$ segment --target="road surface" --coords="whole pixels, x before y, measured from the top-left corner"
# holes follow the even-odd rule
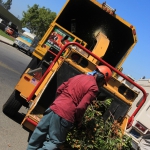
[[[19,123],[20,123],[23,117],[24,112],[26,112],[26,108],[23,107],[16,116],[15,118],[9,118],[5,115],[4,115],[2,111],[2,107],[13,91],[15,86],[19,79],[22,73],[31,59],[30,57],[14,48],[11,46],[0,42],[0,105],[1,109],[0,114],[0,150],[26,150],[29,133],[25,130],[22,127]]]

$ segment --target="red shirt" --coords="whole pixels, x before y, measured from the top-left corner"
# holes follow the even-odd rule
[[[57,114],[68,121],[73,123],[76,122],[81,122],[81,121],[88,106],[91,102],[91,101],[95,99],[98,92],[98,87],[94,76],[82,74],[71,78],[67,81],[60,85],[57,90],[57,97],[50,107],[50,109],[54,111]]]

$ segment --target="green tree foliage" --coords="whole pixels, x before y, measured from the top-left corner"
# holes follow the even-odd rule
[[[28,28],[31,32],[32,33],[36,34],[37,36],[42,37],[44,35],[48,28],[51,22],[55,19],[56,15],[56,13],[51,11],[50,9],[44,7],[40,8],[39,5],[35,4],[32,7],[28,6],[28,8],[27,12],[24,12],[23,10],[23,18],[21,20],[23,28],[24,27]]]
[[[108,108],[112,100],[113,99],[108,99],[103,103],[99,101],[93,101],[93,104],[89,107],[88,108],[84,116],[83,123],[84,128],[79,129],[73,128],[71,132],[70,131],[67,137],[67,141],[65,145],[64,146],[64,150],[130,150],[132,149],[131,142],[131,138],[122,134],[119,124],[113,119],[113,116],[110,116],[107,121],[104,122],[103,118],[102,120],[102,114],[101,109],[103,106],[107,108]]]
[[[8,0],[4,3],[3,4],[4,8],[8,10],[12,9],[11,8],[12,2],[12,0]]]

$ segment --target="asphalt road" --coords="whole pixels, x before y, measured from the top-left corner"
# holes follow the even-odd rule
[[[10,118],[3,114],[2,109],[3,104],[5,103],[13,91],[15,86],[18,81],[20,77],[20,76],[26,67],[29,62],[30,62],[31,58],[25,54],[10,46],[0,42],[0,109],[1,107],[0,116],[0,150],[26,150],[29,133],[25,130],[22,127],[19,123],[21,122],[23,118],[23,114],[27,111],[26,108],[23,107],[15,117],[16,118]]]

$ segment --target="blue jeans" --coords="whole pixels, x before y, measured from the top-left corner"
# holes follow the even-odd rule
[[[28,145],[27,150],[52,150],[56,149],[65,142],[66,138],[67,135],[69,130],[73,127],[73,124],[62,118],[56,114],[49,108],[45,111],[43,118],[42,118],[37,126],[34,131],[30,138]]]

